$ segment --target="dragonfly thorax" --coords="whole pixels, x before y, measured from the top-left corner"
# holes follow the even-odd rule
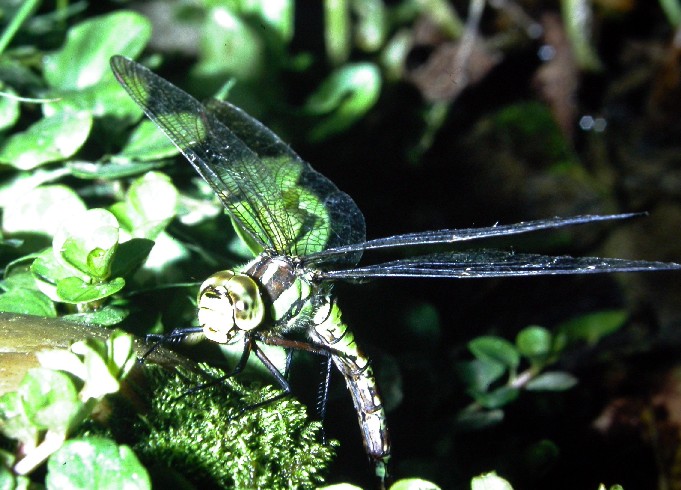
[[[242,271],[257,282],[264,296],[264,300],[268,314],[268,319],[280,333],[295,329],[297,324],[303,324],[315,308],[310,301],[311,296],[318,297],[321,302],[322,296],[317,294],[316,288],[305,274],[298,266],[294,258],[283,256],[272,256],[265,253],[245,266]]]
[[[252,330],[261,325],[265,316],[265,308],[262,296],[256,282],[246,274],[236,273],[230,270],[226,270],[215,273],[211,276],[201,285],[198,297],[198,320],[207,339],[223,344],[232,342],[238,333]]]

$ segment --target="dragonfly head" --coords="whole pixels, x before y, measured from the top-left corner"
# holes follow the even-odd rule
[[[265,307],[258,286],[254,280],[247,275],[234,273],[233,271],[225,270],[212,275],[201,285],[198,296],[198,319],[206,337],[210,340],[223,344],[233,342],[238,333],[252,330],[259,326],[263,321],[265,313]]]

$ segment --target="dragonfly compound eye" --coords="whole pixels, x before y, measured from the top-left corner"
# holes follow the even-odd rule
[[[257,283],[250,277],[244,274],[236,274],[231,271],[221,271],[208,278],[201,286],[198,297],[199,321],[208,339],[219,343],[229,343],[239,332],[252,330],[262,323],[264,317],[265,307]]]

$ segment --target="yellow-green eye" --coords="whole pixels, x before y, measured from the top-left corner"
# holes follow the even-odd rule
[[[265,307],[257,283],[250,277],[244,274],[236,274],[231,271],[220,271],[207,279],[201,286],[198,298],[199,314],[199,321],[207,338],[219,343],[228,343],[241,331],[248,331],[257,327],[262,323],[265,312]]]

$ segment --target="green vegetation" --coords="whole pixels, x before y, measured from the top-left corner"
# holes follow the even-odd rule
[[[140,336],[195,324],[196,285],[216,270],[238,265],[252,256],[253,244],[244,244],[208,187],[184,163],[174,165],[177,151],[120,88],[109,69],[109,58],[117,53],[140,61],[199,98],[219,94],[264,122],[370,211],[370,236],[378,236],[380,227],[393,232],[494,222],[508,205],[511,220],[626,208],[653,208],[659,189],[643,190],[649,172],[627,179],[595,159],[613,149],[603,137],[590,132],[580,148],[562,128],[554,107],[532,100],[456,106],[457,95],[475,81],[456,89],[452,65],[443,65],[443,78],[423,80],[410,63],[465,34],[467,3],[438,0],[326,0],[315,18],[292,0],[161,2],[157,13],[128,2],[7,1],[0,4],[0,257],[4,272],[0,286],[0,311],[71,320],[94,327],[116,327]],[[205,379],[190,372],[146,368],[150,386],[140,388],[152,408],[141,412],[117,392],[134,359],[127,336],[116,331],[108,343],[82,340],[66,352],[41,357],[44,367],[29,372],[18,390],[0,396],[0,429],[6,438],[0,466],[0,487],[23,488],[36,484],[52,488],[148,488],[158,477],[187,489],[207,484],[223,487],[313,488],[326,481],[368,481],[359,437],[322,444],[321,424],[306,419],[313,411],[289,397],[253,411],[244,408],[274,395],[267,373],[255,372],[229,383],[186,394]],[[575,352],[592,351],[600,364],[650,347],[640,336],[640,315],[626,347],[599,351],[600,340],[625,331],[634,306],[599,300],[601,291],[569,289],[569,295],[595,298],[573,311],[555,307],[566,323],[549,316],[518,315],[490,314],[488,300],[444,291],[442,287],[398,284],[380,298],[387,306],[376,309],[372,290],[344,313],[357,334],[381,351],[375,365],[387,406],[398,407],[409,397],[408,421],[395,424],[397,475],[424,477],[397,481],[393,489],[450,487],[470,483],[472,488],[511,488],[508,482],[492,474],[473,476],[496,468],[508,481],[540,481],[562,456],[560,445],[540,422],[510,435],[483,431],[502,427],[534,403],[559,420],[569,414],[557,397],[578,390],[586,371],[573,372]],[[568,22],[564,27],[582,70],[607,70],[590,36],[576,36],[587,26]],[[494,27],[499,35],[485,47],[495,55],[526,47],[527,39],[515,42],[524,24],[510,16]],[[583,251],[604,243],[603,237],[565,235],[553,240],[523,245]],[[479,311],[479,322],[494,324],[491,332],[424,301],[445,304]],[[471,462],[457,439],[469,430],[491,437],[491,448],[471,450]],[[659,16],[675,27],[679,21],[679,2],[659,0]],[[651,146],[618,132],[616,154]],[[428,444],[398,432],[423,422]],[[359,455],[341,468],[332,466],[334,451]],[[334,438],[356,430],[351,407],[346,430],[325,426]],[[589,2],[564,1],[563,16],[575,21],[571,11]],[[608,298],[621,296],[617,286],[599,284]],[[508,440],[522,448],[522,463],[508,449]],[[307,371],[316,371],[309,359],[296,359]],[[78,455],[81,466],[63,465]],[[99,417],[113,406],[115,417]],[[523,189],[518,200],[510,189]],[[483,115],[465,113],[469,106]]]

